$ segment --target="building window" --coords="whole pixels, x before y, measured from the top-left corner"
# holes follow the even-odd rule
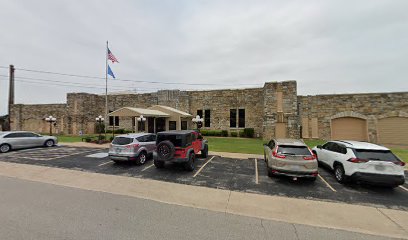
[[[204,119],[204,127],[210,127],[211,111],[209,110],[205,110]]]
[[[187,121],[181,121],[181,130],[187,130]]]
[[[238,123],[239,128],[245,128],[245,109],[239,109],[239,125]]]
[[[176,121],[169,121],[169,130],[176,130]]]
[[[203,110],[197,110],[197,115],[201,117],[199,118],[203,118]]]
[[[119,117],[117,116],[113,117],[115,116],[109,116],[109,126],[113,126],[113,125],[115,122],[115,126],[119,126]],[[110,113],[113,111],[109,111]]]
[[[237,110],[235,109],[230,109],[230,127],[232,128],[236,128],[237,124],[236,126],[237,118]]]

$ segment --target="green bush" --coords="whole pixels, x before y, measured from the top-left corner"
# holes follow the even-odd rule
[[[237,137],[238,135],[238,133],[236,132],[230,132],[230,136],[233,137]]]
[[[223,136],[223,132],[220,130],[200,130],[200,131],[203,136]]]
[[[98,136],[99,140],[105,140],[106,139],[105,135],[102,135]]]
[[[242,131],[244,131],[244,137],[251,138],[255,137],[254,136],[254,128],[246,128]]]
[[[239,133],[239,137],[245,137],[245,133],[244,130],[240,130]]]
[[[104,133],[105,129],[105,125],[103,124],[99,124],[99,123],[95,125],[95,133]]]
[[[91,142],[92,140],[92,138],[90,137],[86,137],[85,140],[85,142]]]
[[[110,138],[110,142],[112,142],[114,138],[112,135]]]
[[[221,132],[221,136],[226,137],[228,137],[228,131],[226,130],[222,130]]]

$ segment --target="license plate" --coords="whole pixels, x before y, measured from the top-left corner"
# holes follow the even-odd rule
[[[296,171],[300,170],[300,166],[295,165],[290,168],[295,171]]]
[[[116,147],[115,152],[119,153],[123,151],[122,150],[121,148],[117,148]]]
[[[385,170],[385,166],[381,165],[375,165],[375,169],[379,171],[384,171]]]

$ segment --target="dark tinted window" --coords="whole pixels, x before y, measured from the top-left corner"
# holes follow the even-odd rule
[[[200,116],[201,119],[203,116],[203,110],[197,110],[197,115]]]
[[[241,128],[245,128],[245,109],[239,109],[239,127]]]
[[[29,132],[25,132],[27,133],[22,133],[22,136],[25,137],[38,137],[39,135]]]
[[[397,161],[399,160],[391,151],[387,150],[383,151],[379,150],[375,150],[357,149],[353,149],[354,152],[357,158],[368,160],[385,161]]]
[[[232,128],[236,128],[237,124],[236,126],[237,118],[237,110],[235,109],[230,109],[230,127]]]
[[[190,133],[186,135],[186,146],[188,146],[192,144],[193,135],[192,137],[192,135],[194,134]]]
[[[129,144],[133,142],[133,138],[123,137],[115,137],[112,143],[112,144],[121,145],[125,145]]]
[[[147,136],[139,136],[141,137],[137,137],[136,140],[139,142],[146,142],[147,140]]]
[[[278,148],[277,153],[283,154],[286,155],[308,155],[306,156],[312,155],[308,148],[304,146],[293,146],[279,145]]]
[[[117,116],[113,117],[115,116],[109,116],[109,126],[113,126],[115,123],[115,126],[119,126],[119,117]],[[110,113],[113,111],[109,111]]]
[[[268,144],[269,148],[272,149],[275,147],[275,143],[272,139]]]
[[[205,110],[204,119],[204,126],[206,127],[210,127],[211,111],[209,110]]]
[[[23,137],[23,133],[11,133],[5,136],[3,137],[6,138],[16,138]]]
[[[185,135],[158,135],[157,138],[157,143],[168,140],[168,141],[172,142],[175,147],[184,147],[183,144],[183,137],[185,137]],[[191,139],[191,136],[190,137]]]
[[[334,149],[334,143],[330,142],[327,143],[323,145],[323,149],[330,150],[328,151],[333,151]]]
[[[198,137],[194,134],[192,134],[192,141],[195,141],[197,138]]]
[[[148,135],[147,137],[147,141],[152,142],[152,141],[156,141],[156,135]]]
[[[169,130],[176,130],[176,121],[169,121]]]
[[[181,124],[181,130],[187,130],[187,121],[182,121]]]

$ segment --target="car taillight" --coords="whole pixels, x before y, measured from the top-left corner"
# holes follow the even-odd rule
[[[405,162],[399,161],[394,161],[393,163],[400,166],[404,166],[407,164]]]
[[[357,163],[364,163],[368,162],[368,160],[357,158],[351,158],[347,160],[348,162]]]
[[[274,157],[284,159],[286,158],[286,156],[278,153],[277,154],[278,146],[272,154]]]
[[[303,159],[306,160],[315,160],[316,159],[314,155],[310,156],[304,156]]]

